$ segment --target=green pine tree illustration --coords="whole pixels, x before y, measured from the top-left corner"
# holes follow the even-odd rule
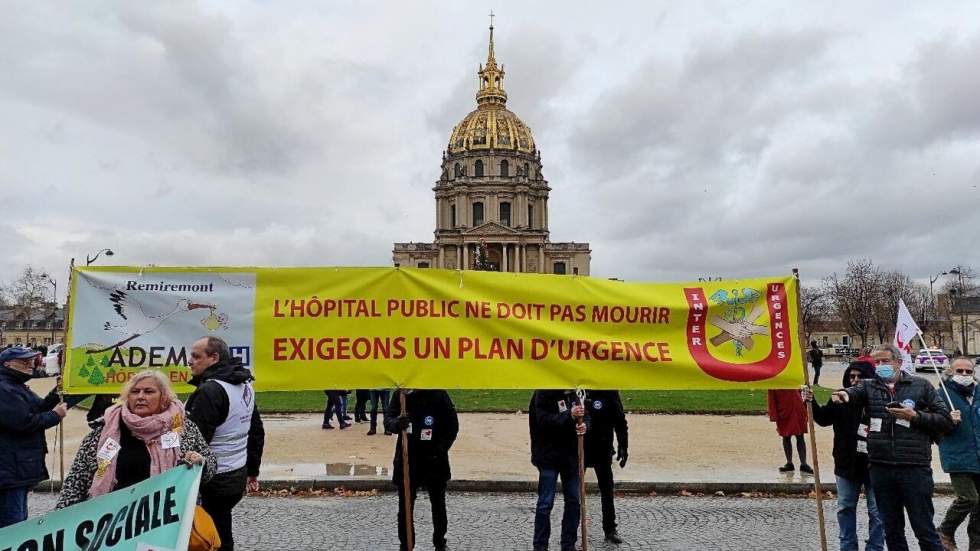
[[[116,373],[115,369],[110,367],[106,375],[108,379],[115,377]]]
[[[90,372],[88,368],[84,365],[83,364],[79,370],[79,375],[84,378],[87,378],[90,374]]]
[[[109,365],[109,359],[107,355],[103,355],[100,361],[100,364],[104,367],[108,367]]]
[[[93,385],[101,385],[106,382],[105,378],[100,368],[97,366],[92,369],[90,377],[88,378],[88,382]]]

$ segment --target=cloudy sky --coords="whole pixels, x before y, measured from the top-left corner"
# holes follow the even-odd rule
[[[976,2],[626,2],[601,5],[591,2],[49,2],[7,1],[0,22],[0,182],[5,199],[0,224],[0,281],[13,279],[28,262],[67,280],[67,260],[111,246],[114,263],[133,265],[390,265],[392,241],[431,241],[435,217],[431,190],[452,126],[475,106],[476,69],[486,56],[488,10],[496,11],[497,60],[506,65],[509,107],[533,128],[552,190],[550,210],[552,241],[590,241],[593,275],[631,280],[672,280],[785,273],[797,265],[808,280],[842,269],[847,260],[865,257],[922,279],[957,264],[980,265],[976,236],[980,223],[980,7]]]

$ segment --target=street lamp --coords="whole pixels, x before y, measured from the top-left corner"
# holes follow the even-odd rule
[[[958,294],[960,305],[961,336],[962,350],[963,355],[969,354],[966,333],[966,322],[962,305],[962,301],[966,298],[964,290],[963,278],[964,274],[960,266],[956,266],[948,271],[948,275],[957,275],[958,293],[956,289],[950,289],[950,294],[956,297]]]
[[[114,254],[111,249],[106,248],[99,251],[92,257],[86,256],[86,266],[91,265],[103,252],[107,256],[113,256]]]
[[[46,280],[53,285],[53,295],[54,315],[54,319],[51,320],[51,345],[55,344],[55,327],[58,309],[57,300],[57,281],[45,272],[41,274],[40,278]]]

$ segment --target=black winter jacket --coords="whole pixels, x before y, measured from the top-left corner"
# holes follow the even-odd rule
[[[585,467],[593,467],[602,463],[608,464],[614,454],[613,441],[614,433],[620,448],[628,449],[628,431],[626,418],[619,391],[599,390],[587,391],[585,401],[586,411],[591,421],[585,436]]]
[[[453,402],[445,390],[415,390],[406,395],[406,413],[411,421],[411,431],[408,435],[410,483],[413,487],[426,486],[433,483],[445,483],[452,478],[448,453],[458,434],[459,427],[457,414]],[[400,486],[403,480],[402,435],[397,426],[397,418],[401,415],[400,402],[397,392],[390,401],[384,417],[385,430],[398,434],[393,463],[392,482]]]
[[[578,468],[578,457],[577,436],[575,430],[576,423],[571,414],[571,409],[577,402],[576,392],[569,390],[537,390],[532,396],[529,408],[529,423],[531,447],[531,460],[533,465],[540,468],[564,470]],[[591,421],[587,411],[585,419],[588,432]]]
[[[869,482],[867,443],[867,439],[857,434],[862,421],[867,427],[867,422],[864,418],[864,409],[852,402],[841,404],[829,400],[824,407],[813,401],[812,408],[814,422],[822,426],[833,426],[834,435],[833,454],[835,466],[834,471],[835,475],[856,482]],[[875,377],[873,367],[868,362],[852,362],[844,371],[842,385],[845,389],[851,386],[848,373],[855,368],[861,371],[862,379],[871,379]],[[858,442],[863,442],[865,452],[858,452]]]
[[[933,441],[939,441],[943,435],[951,430],[953,425],[948,408],[929,381],[902,372],[893,393],[880,378],[868,379],[846,390],[853,405],[865,408],[869,421],[868,449],[870,463],[909,466],[931,466],[931,445]],[[886,404],[893,401],[902,402],[908,400],[913,402],[917,415],[907,428],[886,411]]]
[[[48,478],[45,460],[47,449],[44,431],[59,424],[60,418],[52,409],[60,402],[55,390],[42,399],[25,385],[30,376],[0,365],[0,490],[23,487],[31,487]]]
[[[192,377],[188,382],[197,389],[187,398],[185,406],[186,414],[199,428],[206,441],[210,444],[216,429],[226,420],[229,410],[229,400],[224,388],[214,379],[237,385],[253,380],[252,374],[241,365],[240,359],[233,358],[228,362],[219,362],[206,369],[200,376]],[[207,484],[202,484],[201,491],[213,495],[233,495],[244,493],[247,476],[259,476],[265,433],[257,404],[252,415],[247,445],[247,459],[245,468],[215,475]]]

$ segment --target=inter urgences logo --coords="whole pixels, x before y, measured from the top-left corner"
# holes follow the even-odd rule
[[[748,288],[717,291],[708,298],[703,288],[685,288],[685,295],[689,308],[687,331],[687,344],[695,361],[704,372],[717,379],[740,382],[756,381],[772,378],[784,370],[789,360],[791,345],[788,304],[785,285],[781,283],[768,283],[763,291]],[[757,361],[742,363],[727,361],[717,356],[740,358],[745,352],[769,345],[768,355]],[[768,313],[768,321],[762,319],[764,313]]]

